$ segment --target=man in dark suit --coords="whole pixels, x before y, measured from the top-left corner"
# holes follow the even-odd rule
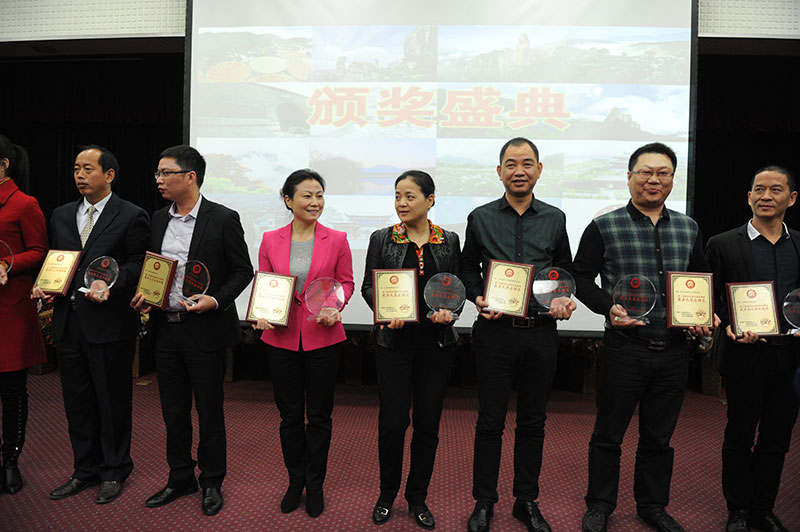
[[[788,336],[760,338],[753,331],[744,331],[743,337],[737,338],[731,329],[725,282],[774,281],[777,302],[800,284],[800,232],[788,229],[783,222],[785,211],[796,202],[797,193],[794,177],[787,169],[769,165],[755,173],[747,197],[754,217],[743,226],[710,238],[705,252],[713,269],[718,312],[723,321],[714,346],[714,363],[723,377],[728,405],[727,422],[722,451],[722,485],[729,512],[726,532],[747,532],[750,526],[772,532],[786,530],[773,512],[785,456],[789,448],[792,430],[798,414],[798,400],[793,389],[793,378],[800,359],[800,341]],[[786,332],[791,326],[782,318],[781,331]],[[758,439],[754,446],[755,433],[758,427]]]
[[[99,146],[89,146],[77,155],[74,167],[74,180],[83,198],[55,209],[51,221],[53,250],[81,250],[79,266],[66,297],[55,297],[52,336],[57,346],[57,354],[70,439],[74,456],[74,470],[70,479],[49,494],[54,501],[71,496],[100,481],[96,502],[100,504],[111,502],[118,497],[133,466],[130,454],[132,419],[132,365],[136,337],[140,329],[139,315],[127,306],[136,286],[150,231],[147,212],[111,193],[111,185],[119,171],[117,160],[111,152]],[[111,256],[119,264],[119,278],[110,289],[82,293],[77,290],[84,285],[84,273],[91,262],[101,256]],[[33,297],[45,297],[40,289],[34,286]]]
[[[155,176],[159,191],[164,198],[174,202],[153,214],[151,250],[178,261],[177,272],[171,288],[167,310],[155,312],[152,318],[155,329],[155,356],[162,410],[167,432],[167,460],[170,470],[167,486],[146,500],[146,506],[151,508],[166,505],[181,496],[196,492],[195,465],[200,469],[199,481],[203,489],[202,510],[205,515],[217,514],[223,505],[221,485],[226,472],[226,438],[223,407],[224,350],[239,342],[241,331],[234,300],[248,286],[254,275],[238,213],[206,199],[199,194],[206,168],[205,160],[193,147],[175,146],[162,152]],[[198,260],[208,268],[211,280],[206,293],[189,304],[180,298],[184,267],[188,260]],[[195,399],[199,424],[199,440],[196,463],[191,457],[192,434],[191,415],[192,393]],[[143,313],[151,310],[140,293],[130,303]]]

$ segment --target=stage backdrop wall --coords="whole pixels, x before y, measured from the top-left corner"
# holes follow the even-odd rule
[[[463,236],[469,211],[500,196],[504,192],[495,170],[500,147],[509,138],[522,135],[537,142],[544,168],[535,196],[566,211],[573,252],[591,218],[627,202],[626,170],[629,153],[642,144],[659,140],[675,148],[679,161],[669,207],[686,212],[691,104],[692,36],[692,1],[650,1],[645,9],[634,0],[570,0],[559,2],[408,1],[394,4],[375,0],[276,0],[271,2],[194,0],[191,5],[190,140],[207,158],[209,167],[203,193],[240,211],[254,263],[262,233],[288,223],[291,215],[283,206],[278,191],[285,177],[296,168],[313,167],[329,181],[322,223],[348,233],[358,283],[362,275],[368,237],[374,230],[395,223],[393,181],[403,170],[415,168],[432,173],[437,185],[437,201],[430,218]],[[560,325],[567,330],[599,330],[603,322],[582,306],[573,319]],[[371,323],[371,312],[357,295],[344,314],[347,323]],[[238,303],[243,312],[245,296]]]

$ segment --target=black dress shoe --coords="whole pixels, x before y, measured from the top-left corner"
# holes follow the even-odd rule
[[[551,528],[540,512],[536,501],[524,501],[517,499],[513,507],[512,514],[515,518],[525,524],[529,532],[552,532]]]
[[[391,511],[392,503],[389,503],[379,500],[378,501],[373,508],[372,513],[372,520],[374,524],[379,525],[384,523],[388,521],[391,515]]]
[[[467,532],[489,532],[490,528],[489,523],[493,515],[493,503],[486,501],[478,501],[468,521]]]
[[[608,515],[601,511],[590,507],[585,513],[582,520],[582,532],[606,532],[607,529]]]
[[[642,519],[652,527],[660,532],[686,532],[684,528],[662,508],[655,508],[648,512],[639,514]]]
[[[122,481],[115,481],[102,481],[95,501],[98,504],[105,504],[113,501],[122,493],[124,482]]]
[[[740,509],[738,510],[730,511],[726,525],[726,532],[750,532],[749,519],[749,513],[745,510]]]
[[[75,495],[90,486],[95,485],[100,481],[94,480],[85,481],[71,477],[67,482],[56,488],[52,491],[49,496],[51,500],[60,500]]]
[[[204,515],[211,516],[216,515],[221,509],[223,505],[223,499],[220,487],[210,487],[204,488],[203,492],[202,511]]]
[[[775,514],[771,512],[764,514],[757,514],[753,515],[750,521],[752,528],[767,532],[788,532],[788,530],[783,526],[781,522]]]
[[[319,516],[324,511],[324,498],[322,489],[313,490],[306,488],[306,512],[310,517],[315,518]]]
[[[290,484],[281,502],[280,507],[281,513],[289,513],[295,510],[299,506],[299,502],[303,492],[304,486],[303,484]]]
[[[147,499],[144,505],[148,508],[156,508],[170,503],[180,497],[194,493],[198,491],[197,483],[193,479],[192,483],[184,486],[176,487],[170,487],[169,485]]]
[[[420,527],[427,529],[435,529],[435,521],[432,513],[425,503],[419,504],[413,504],[409,503],[409,512],[413,515],[416,522]]]
[[[1,484],[3,490],[11,494],[15,494],[22,490],[23,486],[23,482],[16,458],[8,458],[3,465],[3,472]]]

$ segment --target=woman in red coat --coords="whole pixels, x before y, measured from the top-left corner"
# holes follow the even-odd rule
[[[45,219],[36,200],[18,189],[18,184],[25,187],[28,180],[28,156],[22,148],[13,144],[4,136],[0,135],[0,238],[13,252],[13,263],[8,273],[0,263],[0,320],[3,330],[0,340],[0,399],[2,403],[2,474],[0,478],[0,488],[9,493],[15,494],[24,487],[18,466],[18,458],[24,443],[28,410],[27,379],[27,368],[45,361],[45,352],[35,304],[30,297],[34,274],[44,258],[48,249]],[[0,261],[7,261],[8,249],[0,243]]]

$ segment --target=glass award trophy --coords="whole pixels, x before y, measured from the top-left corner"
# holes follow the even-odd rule
[[[538,312],[542,315],[548,314],[554,300],[563,298],[569,300],[571,300],[575,291],[575,283],[574,279],[569,272],[561,268],[555,267],[549,267],[542,270],[535,275],[532,288],[534,297],[537,302],[547,310]]]
[[[800,333],[800,287],[788,293],[783,302],[782,311],[785,318],[792,328],[787,334],[792,335]]]
[[[341,283],[332,278],[326,277],[314,279],[305,290],[305,304],[311,315],[308,318],[309,321],[316,321],[320,315],[334,317],[344,308],[345,302],[345,298],[344,289]]]
[[[428,280],[423,291],[423,295],[425,303],[431,309],[426,316],[429,318],[437,311],[442,310],[449,310],[453,313],[452,321],[454,321],[459,317],[457,311],[462,307],[466,299],[466,292],[463,283],[458,277],[451,273],[443,272],[435,275]]]
[[[113,257],[107,256],[102,256],[93,260],[87,268],[84,274],[84,286],[77,290],[83,293],[92,293],[96,295],[98,299],[106,299],[108,290],[116,283],[119,275],[119,267],[117,262]]]
[[[205,294],[210,284],[210,274],[208,269],[201,261],[191,260],[186,262],[182,287],[182,299],[191,306],[196,304],[196,299]]]
[[[14,261],[14,255],[9,245],[4,241],[0,239],[0,287],[6,283]]]
[[[649,320],[646,316],[651,312],[655,305],[656,301],[656,290],[654,284],[647,277],[639,275],[629,275],[620,279],[616,284],[613,289],[612,295],[614,303],[619,305],[627,311],[628,317],[634,320],[640,321],[647,324]],[[615,317],[615,321],[622,321],[622,318]]]

